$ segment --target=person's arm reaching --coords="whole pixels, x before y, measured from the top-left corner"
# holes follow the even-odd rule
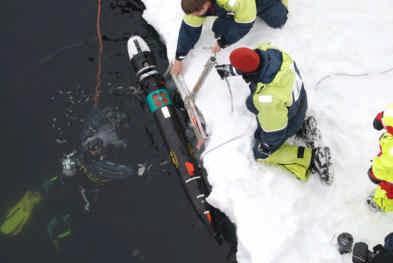
[[[176,58],[174,64],[172,68],[172,73],[179,74],[182,70],[182,62],[189,52],[194,46],[199,39],[202,30],[202,26],[204,19],[203,17],[199,17],[191,15],[186,15],[183,20],[180,28],[176,52]]]
[[[201,33],[202,27],[202,25],[197,27],[194,27],[189,25],[184,21],[183,21],[180,29],[177,46],[176,55],[176,59],[179,60],[183,60],[194,46],[199,39]]]

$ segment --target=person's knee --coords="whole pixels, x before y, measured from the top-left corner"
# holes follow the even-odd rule
[[[259,14],[260,16],[270,27],[275,28],[280,28],[286,23],[288,16],[288,11],[284,4],[283,4],[279,1],[278,1],[268,8],[266,8],[263,12]]]

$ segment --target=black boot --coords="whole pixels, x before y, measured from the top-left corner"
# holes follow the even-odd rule
[[[334,176],[333,171],[331,165],[332,165],[331,158],[330,149],[327,147],[318,147],[313,149],[311,167],[311,173],[316,174],[318,174],[321,180],[325,183],[329,185],[333,182],[333,178]]]
[[[298,131],[297,136],[298,137],[304,140],[305,144],[309,147],[314,147],[321,139],[321,133],[318,127],[317,120],[312,116],[308,116],[304,121],[302,126],[300,130]]]

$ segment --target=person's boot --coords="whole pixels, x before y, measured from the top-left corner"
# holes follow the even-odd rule
[[[298,137],[304,140],[305,144],[310,147],[312,147],[316,145],[321,139],[321,133],[318,127],[317,120],[312,116],[308,116],[304,121],[302,126],[300,130],[298,131],[297,136]]]
[[[369,208],[372,212],[381,212],[381,210],[379,206],[375,203],[374,199],[374,195],[375,191],[371,192],[367,198],[367,200],[366,201]]]
[[[315,174],[319,174],[318,175],[323,182],[329,185],[333,182],[333,178],[334,176],[333,171],[331,165],[332,165],[331,158],[330,149],[327,147],[318,147],[313,149],[312,159],[311,164],[311,173]]]

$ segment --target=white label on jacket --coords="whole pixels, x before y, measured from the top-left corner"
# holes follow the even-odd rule
[[[272,103],[272,95],[260,95],[258,98],[259,102],[264,103]]]
[[[229,0],[228,3],[229,6],[233,8],[236,4],[237,2],[237,0]]]
[[[167,119],[171,117],[171,115],[169,111],[168,107],[163,107],[162,106],[161,111],[165,119]]]

